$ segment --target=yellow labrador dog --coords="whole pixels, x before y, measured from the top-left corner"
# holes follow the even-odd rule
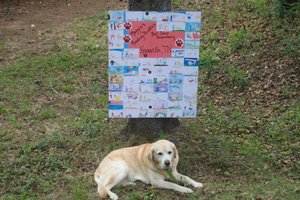
[[[178,153],[174,144],[166,140],[160,140],[150,144],[143,144],[143,145],[125,148],[113,151],[104,158],[97,169],[94,175],[95,180],[98,186],[97,190],[101,198],[109,197],[114,200],[118,199],[117,195],[110,190],[116,186],[122,186],[130,184],[134,184],[134,181],[139,180],[147,184],[150,184],[157,188],[171,189],[183,193],[189,193],[193,192],[191,189],[177,184],[165,181],[168,177],[168,171],[170,171],[176,180],[191,185],[196,188],[204,186],[200,183],[195,181],[188,177],[178,173],[176,168],[179,160]]]

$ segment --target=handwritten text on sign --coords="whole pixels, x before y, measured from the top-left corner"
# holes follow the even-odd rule
[[[167,58],[171,57],[172,49],[180,49],[184,48],[184,32],[162,31],[157,31],[157,22],[132,22],[132,28],[129,32],[130,37],[131,35],[131,40],[129,44],[129,48],[136,48],[140,49],[140,57],[149,58]]]

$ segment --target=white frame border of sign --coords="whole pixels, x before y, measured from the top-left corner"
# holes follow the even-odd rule
[[[110,118],[192,118],[197,116],[197,103],[198,81],[201,17],[201,12],[177,12],[133,11],[109,11],[108,28],[108,43],[109,51],[108,74],[109,83],[108,90],[108,109]]]

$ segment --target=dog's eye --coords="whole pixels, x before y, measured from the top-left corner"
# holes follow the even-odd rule
[[[172,154],[172,151],[169,151],[168,153],[169,155]]]
[[[159,157],[160,156],[164,154],[161,152],[158,153]]]

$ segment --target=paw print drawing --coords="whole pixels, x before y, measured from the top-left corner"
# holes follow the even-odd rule
[[[128,35],[127,35],[123,37],[124,42],[126,43],[130,43],[131,41],[131,37]]]
[[[127,30],[131,30],[132,26],[133,25],[129,22],[127,22],[124,24],[124,28]]]
[[[183,47],[184,42],[183,41],[181,38],[177,38],[179,39],[176,39],[175,43],[176,47]]]

